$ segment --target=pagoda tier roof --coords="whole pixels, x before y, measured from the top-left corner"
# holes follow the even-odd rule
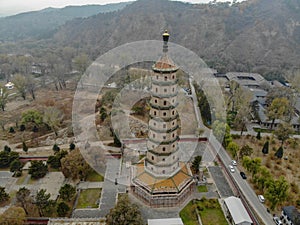
[[[169,56],[165,53],[164,54],[153,66],[152,69],[156,72],[174,72],[178,70],[179,68],[179,67],[175,65],[175,64]]]
[[[157,177],[154,175],[145,170],[144,161],[142,161],[136,165],[136,176],[133,181],[133,182],[138,184],[142,186],[150,192],[150,193],[155,194],[163,193],[167,192],[172,193],[176,193],[183,189],[192,179],[192,175],[190,171],[187,167],[185,163],[181,162],[180,163],[180,168],[181,168],[175,175],[168,177]]]

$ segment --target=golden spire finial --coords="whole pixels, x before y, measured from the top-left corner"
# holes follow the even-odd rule
[[[169,36],[168,30],[164,30],[166,31],[163,33],[163,40],[164,42],[168,42],[169,38],[170,34]]]

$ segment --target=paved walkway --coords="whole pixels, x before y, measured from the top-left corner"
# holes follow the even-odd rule
[[[186,199],[184,203],[179,206],[175,207],[159,208],[152,208],[144,204],[139,200],[132,194],[128,194],[131,202],[136,204],[140,210],[145,222],[149,219],[158,219],[171,218],[175,218],[179,217],[180,212],[191,200],[196,199],[200,199],[204,197],[208,199],[211,198],[218,198],[219,196],[215,189],[216,188],[212,188],[207,192],[200,193],[196,190]]]
[[[110,209],[114,207],[115,206],[118,190],[118,189],[122,185],[115,185],[115,179],[119,177],[121,160],[119,159],[111,158],[113,159],[107,159],[107,166],[105,175],[104,180],[104,182],[84,182],[78,185],[83,188],[81,189],[90,188],[97,188],[102,187],[102,190],[100,200],[99,208],[95,209],[75,209],[72,215],[73,218],[83,218],[100,217],[98,218],[104,217],[109,213]]]
[[[103,186],[103,182],[80,182],[77,186],[78,189],[91,189],[102,188]]]
[[[214,180],[220,195],[223,198],[229,197],[234,195],[234,194],[223,173],[221,167],[215,166],[209,166],[208,169],[210,173]]]
[[[120,164],[121,160],[119,159],[111,158],[113,159],[107,159],[107,166],[104,181],[102,188],[102,192],[100,202],[99,209],[100,207],[100,213],[102,217],[109,213],[110,209],[114,207],[116,202],[117,193],[118,187],[119,186],[115,184],[115,180],[118,178],[120,170]]]

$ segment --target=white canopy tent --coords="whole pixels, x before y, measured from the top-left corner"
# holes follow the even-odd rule
[[[250,217],[244,206],[239,198],[232,196],[225,199],[224,200],[226,206],[232,218],[235,225],[252,225],[253,223],[253,222]]]

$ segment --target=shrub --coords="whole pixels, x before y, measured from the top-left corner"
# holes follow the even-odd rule
[[[53,146],[52,150],[56,153],[60,151],[60,147],[55,143]]]
[[[25,142],[23,140],[22,147],[23,150],[26,154],[28,152],[28,148]]]
[[[69,148],[71,151],[75,149],[75,147],[76,147],[74,143],[71,143],[69,146]]]
[[[13,172],[21,171],[21,170],[23,166],[20,160],[18,159],[13,160],[10,164],[10,171]]]
[[[35,179],[41,178],[45,176],[48,171],[48,169],[47,165],[44,164],[43,161],[31,161],[31,165],[29,169],[29,174],[31,174],[31,177]]]
[[[2,203],[8,201],[10,197],[9,198],[8,192],[7,194],[4,187],[0,187],[0,203]]]
[[[281,159],[283,156],[283,148],[281,145],[275,154],[276,157]]]
[[[231,135],[233,139],[237,139],[241,138],[241,135],[237,134],[233,134]]]
[[[117,147],[121,147],[122,144],[121,141],[120,141],[118,136],[114,133],[114,137],[113,135],[114,139],[114,146]]]
[[[259,141],[261,138],[261,133],[260,129],[257,133],[256,137]]]
[[[15,133],[15,131],[13,127],[10,127],[9,132],[10,133]]]
[[[65,184],[65,185],[61,187],[59,191],[60,197],[61,198],[66,201],[70,201],[74,196],[76,193],[76,188],[69,184]]]
[[[197,207],[198,211],[203,211],[205,209],[203,207],[198,205]]]
[[[34,126],[32,129],[33,132],[38,132],[38,130],[37,126]]]
[[[4,147],[4,151],[8,153],[11,152],[11,148],[9,146],[5,145]]]
[[[264,154],[268,154],[269,150],[269,141],[266,141],[262,149],[262,153]]]
[[[57,169],[61,167],[61,163],[59,158],[55,156],[49,156],[47,161],[47,165],[48,163],[51,167],[52,168]]]
[[[57,212],[58,216],[63,217],[65,217],[70,210],[70,207],[64,202],[60,202],[57,207]]]
[[[20,131],[22,131],[20,132],[25,131],[26,128],[24,124],[21,124],[20,127]]]

